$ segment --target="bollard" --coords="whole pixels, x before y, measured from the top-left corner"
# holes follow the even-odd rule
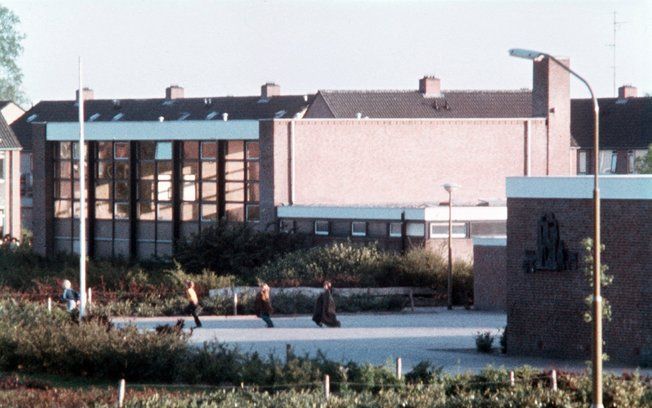
[[[514,371],[510,371],[510,386],[514,387],[515,385],[515,380]]]
[[[330,379],[329,375],[325,375],[324,378],[324,392],[325,400],[327,400],[328,401],[330,397]]]
[[[237,293],[234,292],[233,304],[234,310],[234,316],[237,316],[238,297]]]
[[[124,406],[125,391],[126,387],[126,383],[124,379],[121,379],[119,383],[118,398],[118,407],[121,408]]]
[[[87,290],[87,307],[90,309],[92,305],[92,289],[89,287]]]
[[[288,364],[291,359],[292,355],[292,347],[290,344],[286,344],[286,364]]]
[[[48,297],[47,304],[48,313],[51,313],[52,309],[52,302],[51,297]]]
[[[402,378],[402,360],[399,356],[396,360],[396,376],[398,380],[401,380]]]
[[[557,383],[557,375],[556,370],[553,369],[551,373],[552,381],[552,387],[553,391],[557,391],[558,390]]]

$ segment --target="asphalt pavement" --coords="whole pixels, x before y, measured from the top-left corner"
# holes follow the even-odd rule
[[[499,334],[506,324],[505,313],[473,311],[459,309],[431,308],[416,312],[363,314],[339,314],[338,319],[343,323],[341,328],[321,328],[315,325],[309,316],[273,316],[275,328],[266,328],[264,322],[254,316],[200,316],[204,327],[193,330],[190,341],[197,345],[215,341],[238,347],[241,351],[252,352],[284,358],[288,343],[297,355],[314,355],[320,350],[327,358],[344,362],[352,360],[360,363],[387,364],[393,368],[397,357],[401,357],[403,367],[406,372],[421,361],[429,361],[450,373],[476,372],[489,365],[511,368],[526,365],[546,369],[581,371],[586,369],[586,363],[580,360],[574,361],[540,358],[507,356],[499,352]],[[184,318],[186,329],[194,326],[193,318],[189,317],[117,318],[113,321],[118,325],[135,324],[141,329],[150,330],[158,325],[173,324],[180,318]],[[495,336],[495,352],[491,354],[477,353],[475,345],[475,334],[490,330]],[[607,365],[607,370],[615,372],[632,371],[634,367],[623,367],[616,365]],[[648,375],[652,375],[652,370],[644,370]]]

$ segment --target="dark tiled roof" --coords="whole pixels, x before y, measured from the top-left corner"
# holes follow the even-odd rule
[[[600,113],[599,131],[600,135],[600,147],[606,149],[645,149],[652,143],[652,97],[639,97],[626,99],[610,98],[598,98]],[[581,148],[593,148],[593,107],[591,99],[572,99],[571,104],[571,133]]]
[[[222,120],[222,113],[228,113],[228,120],[249,119],[291,118],[306,109],[315,95],[301,96],[275,96],[265,100],[260,97],[224,97],[202,98],[158,99],[89,100],[85,102],[85,121],[111,121],[116,115],[121,114],[120,121],[156,121],[162,116],[166,121],[179,120]],[[73,122],[78,120],[78,106],[75,101],[42,101],[25,113],[22,117],[12,124],[12,128],[26,150],[31,150],[31,122]]]
[[[21,149],[21,146],[16,137],[14,133],[7,123],[4,118],[0,114],[0,150],[10,150]]]
[[[321,95],[335,118],[355,118],[358,112],[364,117],[375,118],[489,118],[530,117],[532,113],[531,91],[527,90],[519,91],[443,91],[441,97],[425,97],[417,91],[319,91]],[[308,111],[307,116],[317,117]]]

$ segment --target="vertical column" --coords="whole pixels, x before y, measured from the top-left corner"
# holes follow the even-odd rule
[[[88,158],[87,165],[88,169],[87,174],[86,188],[87,192],[87,232],[88,250],[87,254],[92,259],[95,255],[95,228],[96,224],[95,220],[96,216],[96,197],[95,190],[96,168],[97,146],[97,142],[93,141],[89,141],[87,150]]]
[[[137,239],[138,233],[137,229],[138,223],[138,217],[137,206],[138,202],[137,197],[137,187],[138,155],[139,143],[135,141],[130,141],[130,152],[129,159],[130,163],[129,170],[129,202],[130,204],[129,209],[130,213],[129,218],[130,223],[129,242],[129,250],[130,258],[133,260],[138,258],[138,250]]]
[[[172,178],[172,198],[173,202],[172,211],[172,229],[173,249],[173,253],[175,253],[180,236],[181,202],[181,195],[183,187],[182,172],[182,160],[183,146],[181,141],[172,141],[172,157],[173,161]]]
[[[32,124],[34,171],[34,185],[32,217],[33,221],[33,246],[36,253],[43,256],[52,256],[54,252],[54,245],[53,241],[54,233],[54,205],[53,196],[54,192],[53,179],[53,144],[46,141],[46,124]]]
[[[225,219],[225,161],[227,145],[228,141],[224,140],[218,140],[217,165],[218,193],[218,220]]]

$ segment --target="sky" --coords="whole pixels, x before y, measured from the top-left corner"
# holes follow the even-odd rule
[[[96,98],[144,98],[163,97],[165,87],[175,83],[185,88],[185,96],[259,95],[261,84],[271,81],[280,84],[283,95],[313,93],[320,89],[416,89],[423,74],[441,77],[443,89],[516,89],[532,87],[532,62],[507,56],[510,48],[520,47],[571,58],[571,66],[590,82],[599,97],[613,97],[613,11],[617,12],[618,27],[617,36],[617,85],[630,84],[638,87],[640,96],[652,92],[652,1],[640,0],[604,1],[553,0],[525,1],[319,1],[261,0],[257,1],[143,0],[56,0],[0,0],[22,19],[18,29],[25,34],[24,51],[19,62],[24,74],[23,89],[33,104],[41,100],[72,99],[78,86],[78,58],[82,57],[84,85],[94,89]],[[582,83],[571,79],[571,94],[575,99],[589,96]]]

